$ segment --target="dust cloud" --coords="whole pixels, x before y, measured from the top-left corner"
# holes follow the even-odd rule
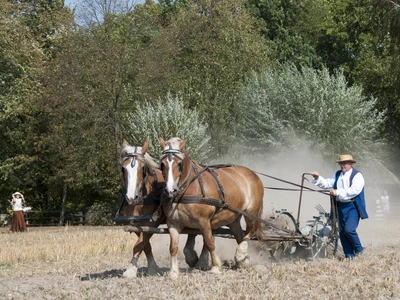
[[[318,215],[316,205],[321,205],[325,211],[330,212],[330,200],[329,196],[321,193],[304,190],[301,199],[301,206],[299,211],[300,189],[297,185],[302,185],[302,174],[317,171],[324,177],[329,177],[339,169],[336,161],[326,161],[320,155],[313,153],[312,149],[304,148],[270,155],[258,156],[247,155],[239,159],[222,158],[216,163],[228,163],[245,166],[256,172],[264,184],[265,190],[264,197],[263,218],[268,221],[276,210],[285,209],[293,215],[296,220],[299,216],[299,227],[305,226],[307,221]],[[390,224],[397,223],[400,221],[394,218],[384,221],[375,221],[376,200],[379,196],[380,191],[385,188],[375,185],[369,186],[368,179],[377,175],[368,173],[373,172],[363,168],[364,166],[359,163],[354,166],[361,171],[366,179],[366,197],[369,219],[361,220],[358,229],[361,241],[364,247],[373,247],[385,244],[390,244],[394,233],[390,229]],[[237,244],[235,240],[216,237],[216,249],[219,256],[222,260],[231,260],[234,256]],[[166,255],[169,259],[169,234],[152,237],[155,242],[153,247],[156,253]],[[258,241],[251,241],[251,260],[259,261],[260,259],[257,245]],[[186,240],[186,235],[180,235],[179,252],[180,265],[184,266],[183,249]],[[321,190],[312,184],[312,176],[305,174],[304,186],[316,190]],[[195,250],[200,253],[203,246],[202,236],[197,236]],[[274,177],[295,184],[295,186],[269,177]],[[276,188],[287,189],[295,190],[275,190]],[[357,161],[357,154],[352,155]],[[265,255],[263,259],[269,256]]]

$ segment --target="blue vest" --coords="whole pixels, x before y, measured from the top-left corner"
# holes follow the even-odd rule
[[[365,197],[364,192],[364,187],[361,192],[353,199],[352,199],[361,219],[365,219],[369,217],[368,216],[366,209]],[[341,173],[341,170],[340,170],[336,172],[335,176],[336,178],[333,187],[336,191],[337,187],[337,182],[339,177]],[[350,176],[350,185],[351,187],[352,183],[354,177],[359,171],[353,168],[352,173]]]

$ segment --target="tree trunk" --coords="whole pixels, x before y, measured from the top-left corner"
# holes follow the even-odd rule
[[[63,188],[62,198],[61,211],[60,215],[59,224],[57,225],[62,226],[64,224],[65,212],[66,203],[67,199],[67,183],[64,183]]]

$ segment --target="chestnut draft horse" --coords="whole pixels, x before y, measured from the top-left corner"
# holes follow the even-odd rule
[[[123,178],[125,186],[125,199],[128,205],[124,205],[124,216],[155,216],[154,220],[144,220],[139,223],[135,221],[135,225],[144,226],[157,227],[161,224],[165,224],[165,217],[160,206],[161,198],[163,191],[164,183],[164,179],[157,165],[148,153],[148,144],[146,140],[142,147],[138,147],[130,146],[125,139],[122,145],[122,166]],[[152,251],[150,240],[153,234],[149,232],[136,233],[138,239],[133,249],[133,256],[131,264],[123,274],[124,278],[133,278],[137,276],[138,262],[140,254],[144,251],[148,264],[147,274],[156,274],[158,269]],[[199,259],[194,248],[196,235],[188,235],[188,239],[184,251],[186,261],[190,267],[195,267],[200,269],[204,269],[208,267],[209,254],[205,245]]]
[[[179,138],[172,138],[166,142],[161,137],[160,142],[163,154],[159,163],[165,180],[165,192],[169,199],[163,201],[163,208],[167,218],[167,223],[170,235],[170,246],[171,264],[170,277],[175,278],[179,277],[179,272],[177,256],[179,235],[184,228],[198,228],[202,234],[204,241],[211,255],[212,272],[221,273],[221,262],[216,253],[212,229],[224,226],[229,227],[238,244],[235,255],[236,264],[240,266],[249,261],[248,250],[248,242],[255,234],[259,226],[259,222],[247,216],[247,213],[258,218],[262,215],[264,188],[261,180],[254,172],[244,166],[201,166],[191,160],[185,146],[186,140],[183,141]],[[244,233],[239,222],[242,216],[241,211],[245,212],[246,229]]]

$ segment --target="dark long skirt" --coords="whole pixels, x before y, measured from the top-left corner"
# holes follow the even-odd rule
[[[26,223],[24,217],[24,212],[22,211],[14,211],[13,214],[12,222],[10,227],[10,231],[13,232],[22,232],[27,230]]]

